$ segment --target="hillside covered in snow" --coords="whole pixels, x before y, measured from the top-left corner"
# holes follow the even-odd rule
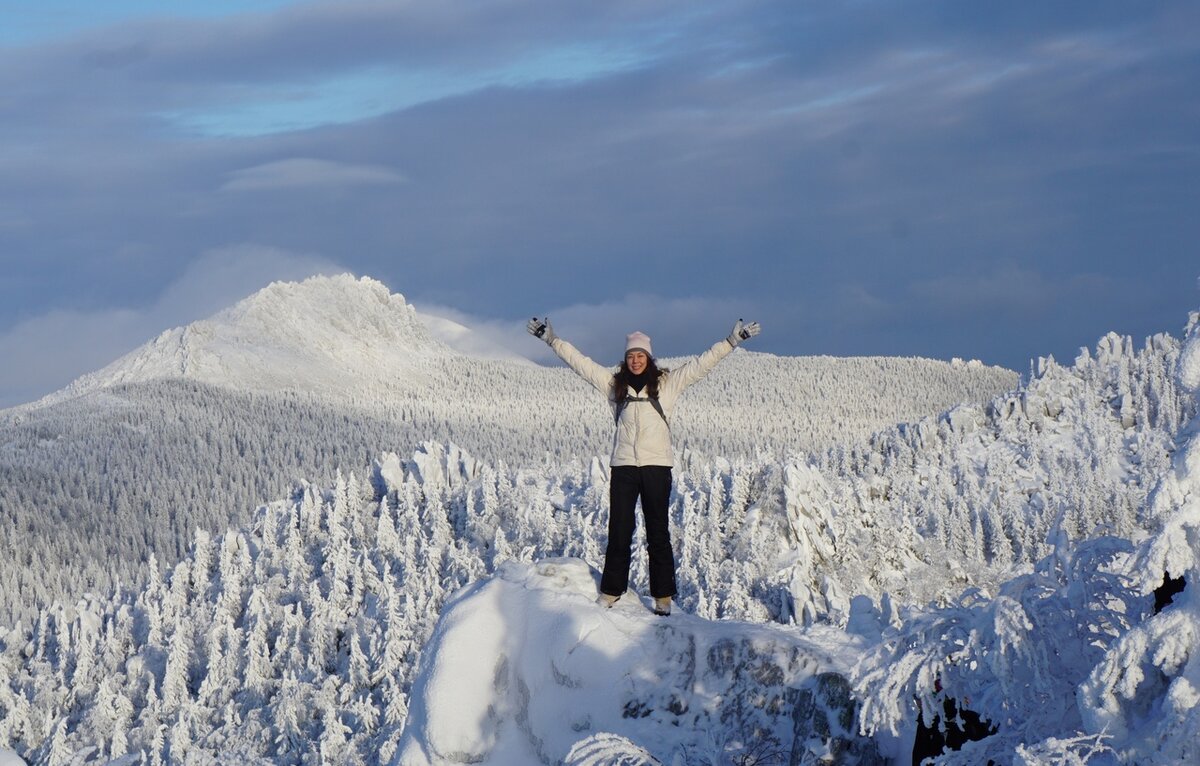
[[[164,563],[179,560],[197,527],[215,532],[247,523],[257,505],[289,495],[299,481],[331,483],[337,471],[362,470],[384,451],[410,452],[426,439],[455,444],[491,464],[527,467],[557,464],[609,453],[612,414],[599,396],[565,368],[546,368],[524,361],[466,356],[434,338],[404,299],[373,280],[344,276],[274,284],[210,319],[169,332],[106,368],[37,403],[0,412],[0,551],[13,553],[0,558],[0,625],[54,598],[140,581],[140,565],[152,550]],[[812,452],[862,440],[898,422],[937,414],[961,402],[984,402],[1017,386],[1017,375],[1006,370],[917,359],[789,358],[739,351],[688,392],[677,411],[674,439],[684,452],[730,458]]]

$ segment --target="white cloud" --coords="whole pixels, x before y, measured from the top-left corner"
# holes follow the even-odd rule
[[[469,356],[492,359],[527,360],[534,358],[540,344],[530,344],[523,323],[477,317],[453,308],[439,305],[413,302],[419,316],[434,337],[459,352]]]
[[[222,191],[262,191],[303,188],[342,188],[351,186],[396,184],[406,182],[407,178],[391,169],[380,165],[356,165],[309,158],[292,158],[262,164],[234,171],[229,174],[230,179],[221,187]]]
[[[320,256],[293,253],[265,246],[243,245],[206,252],[197,259],[149,305],[135,308],[119,307],[89,312],[68,310],[52,311],[19,323],[0,336],[0,407],[8,407],[33,400],[65,386],[74,378],[102,367],[168,329],[205,318],[277,280],[299,280],[313,275],[340,273],[347,270]]]
[[[167,287],[149,312],[151,318],[165,329],[206,317],[234,303],[274,281],[297,281],[319,274],[330,275],[349,271],[333,261],[320,255],[293,252],[269,246],[242,244],[206,252],[188,265],[180,277]]]

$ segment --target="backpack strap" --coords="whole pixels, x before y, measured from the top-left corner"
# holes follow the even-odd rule
[[[669,422],[661,405],[657,397],[649,397],[627,396],[625,400],[619,403],[615,412],[615,422],[619,423],[620,417],[627,404],[631,401],[649,401],[668,426],[669,429]]]

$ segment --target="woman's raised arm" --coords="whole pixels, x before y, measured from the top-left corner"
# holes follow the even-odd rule
[[[672,371],[670,381],[680,391],[701,379],[705,375],[742,342],[760,333],[761,327],[757,321],[745,325],[739,318],[728,337],[718,342],[705,352]]]
[[[535,317],[527,323],[527,329],[530,334],[541,339],[576,373],[608,398],[610,392],[614,371],[597,363],[585,355],[572,345],[555,334],[548,318],[539,319]]]

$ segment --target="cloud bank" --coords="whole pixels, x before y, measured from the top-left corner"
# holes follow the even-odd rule
[[[1180,329],[1196,304],[1194,243],[1200,238],[1200,38],[1200,6],[1188,2],[1092,3],[1086,7],[888,1],[864,4],[617,2],[582,8],[534,0],[472,4],[292,3],[197,18],[134,15],[0,47],[0,333],[12,337],[40,319],[150,306],[199,256],[235,242],[253,242],[288,253],[313,253],[385,282],[414,301],[512,325],[532,310],[580,311],[577,337],[622,337],[632,325],[660,323],[669,347],[701,349],[719,323],[689,312],[689,300],[758,315],[767,327],[759,348],[780,354],[880,354],[975,357],[1023,370],[1032,356],[1068,357],[1110,330],[1141,336]],[[29,378],[49,379],[58,359],[26,357]],[[654,295],[655,315],[629,299]]]

